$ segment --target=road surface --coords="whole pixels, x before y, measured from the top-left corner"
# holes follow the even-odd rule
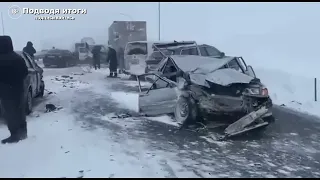
[[[160,153],[166,153],[166,158],[158,162],[164,165],[162,170],[168,172],[170,178],[178,176],[171,163],[176,162],[183,166],[183,171],[191,172],[197,177],[316,177],[320,177],[320,119],[309,115],[300,113],[278,106],[274,106],[273,111],[276,121],[274,125],[270,126],[262,136],[252,137],[248,137],[221,142],[214,140],[217,133],[213,131],[203,132],[196,132],[184,129],[180,130],[175,126],[171,124],[155,121],[161,119],[138,117],[133,117],[137,114],[127,106],[124,105],[133,99],[128,94],[137,92],[137,87],[133,87],[131,81],[126,81],[118,79],[94,79],[89,82],[96,84],[95,90],[89,89],[75,89],[72,97],[62,97],[69,98],[67,106],[71,108],[76,117],[76,124],[89,131],[93,132],[101,129],[109,134],[112,133],[114,141],[120,143],[127,140],[142,141],[147,145],[148,149]],[[74,70],[81,71],[79,67],[60,69],[59,73],[53,70],[46,70],[44,75],[64,75]],[[132,144],[132,148],[127,150],[127,154],[134,157],[141,149]],[[132,117],[121,118],[116,116],[120,114],[130,114],[134,116]],[[162,121],[165,118],[170,121],[169,117],[162,117]],[[157,154],[152,154],[152,156],[157,156]]]
[[[133,139],[141,139],[149,144],[150,149],[159,149],[170,152],[176,153],[175,160],[199,177],[320,177],[320,119],[309,115],[300,113],[278,106],[273,107],[273,112],[276,119],[276,123],[268,128],[262,137],[249,137],[223,142],[216,141],[211,137],[215,135],[215,132],[198,133],[187,130],[178,130],[176,126],[170,125],[152,120],[145,119],[140,117],[118,118],[113,117],[108,121],[103,120],[99,117],[109,114],[136,113],[120,106],[121,102],[116,102],[113,98],[96,94],[90,91],[77,92],[77,96],[86,96],[88,97],[85,103],[75,103],[73,109],[79,116],[78,120],[84,123],[84,127],[94,131],[97,128],[103,128],[107,131],[112,131],[119,142],[124,139],[128,138]],[[127,82],[116,79],[107,79],[104,83],[106,88],[110,91],[137,92],[137,87],[127,86]],[[173,170],[171,176],[175,177]]]

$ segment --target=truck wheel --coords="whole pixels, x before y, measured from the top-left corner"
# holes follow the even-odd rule
[[[30,88],[27,95],[26,104],[26,114],[29,115],[32,111],[32,107],[33,103],[32,100],[33,102],[32,95],[32,91]]]
[[[174,111],[175,120],[177,121],[181,128],[192,123],[195,123],[197,120],[198,115],[198,111],[196,105],[192,99],[181,96],[180,96],[176,104]]]

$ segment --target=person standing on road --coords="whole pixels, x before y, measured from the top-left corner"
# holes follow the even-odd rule
[[[118,68],[117,54],[115,50],[116,49],[113,49],[110,45],[108,48],[108,52],[107,61],[109,64],[110,75],[107,77],[117,77],[117,66]]]
[[[26,47],[23,48],[23,52],[27,53],[31,58],[34,58],[34,53],[35,55],[36,51],[33,46],[33,43],[29,41],[28,40]]]
[[[98,67],[99,70],[100,68],[100,56],[101,46],[94,46],[92,51],[93,59],[93,65],[96,71]]]
[[[121,46],[118,51],[118,55],[119,65],[120,66],[119,69],[119,74],[122,74],[124,69],[125,69],[124,54],[124,50]]]
[[[15,143],[19,141],[27,138],[27,128],[25,106],[24,80],[28,74],[28,69],[23,58],[14,52],[13,49],[12,41],[10,36],[0,36],[0,98],[2,107],[1,111],[11,135],[7,138],[0,141],[4,144],[9,143]]]

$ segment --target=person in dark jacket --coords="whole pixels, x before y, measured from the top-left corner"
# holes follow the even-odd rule
[[[119,67],[120,65],[119,70],[119,74],[123,73],[123,71],[125,68],[124,52],[124,49],[121,47],[120,46],[118,53]]]
[[[113,48],[109,46],[108,49],[109,49],[108,52],[107,61],[109,64],[110,75],[107,77],[117,77],[117,69],[118,63],[117,58],[117,54],[115,50],[114,48],[113,50]]]
[[[34,53],[35,55],[36,51],[33,46],[33,43],[29,41],[28,40],[26,47],[23,48],[23,52],[24,52],[30,55],[30,57],[34,58]]]
[[[94,46],[93,51],[92,49],[93,61],[93,65],[96,71],[97,68],[100,69],[100,56],[101,46]]]
[[[5,119],[6,123],[11,135],[7,138],[1,141],[3,144],[8,143],[14,143],[27,138],[27,132],[26,115],[24,97],[25,96],[24,89],[24,80],[28,74],[28,70],[26,65],[24,59],[13,51],[12,41],[10,36],[0,36],[0,91],[1,109],[4,120]]]

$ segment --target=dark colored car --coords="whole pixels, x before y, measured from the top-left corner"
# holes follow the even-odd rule
[[[37,65],[37,64],[30,56],[25,53],[20,51],[16,51],[16,53],[22,57],[25,61],[26,65],[28,68],[28,74],[25,80],[24,81],[26,92],[25,90],[26,96],[25,94],[26,100],[25,99],[26,104],[26,113],[29,114],[31,113],[33,106],[33,102],[34,98],[41,97],[43,97],[45,88],[45,84],[43,80],[43,69]],[[0,102],[0,117],[1,115],[1,100]]]
[[[61,68],[66,67],[73,66],[77,64],[77,60],[75,56],[69,50],[55,49],[50,49],[45,55],[43,59],[43,63],[45,67],[49,67],[53,66]]]
[[[205,44],[198,45],[195,41],[184,41],[180,42],[174,41],[176,42],[168,43],[161,43],[155,44],[153,45],[157,47],[155,48],[154,46],[154,52],[147,58],[146,62],[146,66],[145,73],[146,73],[155,69],[156,69],[161,60],[165,58],[164,57],[158,50],[159,50],[167,56],[170,55],[190,55],[207,56],[211,57],[220,58],[225,56],[225,54],[213,46],[212,46]]]
[[[41,51],[34,54],[34,58],[37,62],[38,61],[44,58],[46,54],[48,51],[49,50],[41,50]]]

